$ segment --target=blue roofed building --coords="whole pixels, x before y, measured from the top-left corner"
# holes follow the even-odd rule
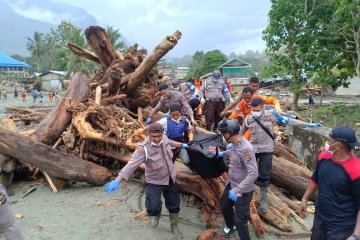
[[[0,52],[0,75],[12,75],[17,77],[22,78],[26,77],[26,69],[31,67],[26,63],[22,62],[21,62],[15,59],[14,59],[2,52]]]

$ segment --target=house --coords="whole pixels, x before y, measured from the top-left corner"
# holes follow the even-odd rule
[[[27,68],[31,68],[30,67],[27,63],[21,62],[15,59],[14,59],[2,52],[0,52],[0,75],[11,75],[16,77],[23,78],[27,77],[26,70]]]
[[[175,72],[175,77],[178,79],[185,79],[185,77],[188,73],[190,70],[190,68],[188,67],[177,67],[176,71]]]
[[[162,72],[164,76],[168,76],[168,77],[172,78],[174,77],[174,73],[171,67],[172,66],[158,66],[157,69],[158,72]]]
[[[42,80],[42,89],[44,90],[51,91],[49,90],[62,91],[64,88],[64,80],[66,73],[67,72],[61,71],[50,71],[52,70],[48,71],[39,75],[39,76]]]
[[[252,66],[252,65],[243,61],[235,58],[219,66],[219,69],[221,73],[223,78],[227,77],[231,85],[234,86],[248,85],[249,83],[250,73]]]

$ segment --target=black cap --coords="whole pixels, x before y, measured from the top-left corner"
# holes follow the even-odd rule
[[[170,88],[169,87],[166,83],[160,83],[159,86],[159,91],[166,89]]]
[[[330,131],[329,136],[334,139],[341,141],[348,145],[353,149],[356,150],[360,150],[360,144],[357,140],[356,136],[356,132],[351,128],[345,125],[342,125],[335,128]]]
[[[164,131],[164,130],[163,126],[159,123],[153,123],[149,125],[149,133],[163,133]]]
[[[181,105],[179,104],[171,104],[169,108],[170,112],[170,113],[178,111],[180,112],[181,110]]]

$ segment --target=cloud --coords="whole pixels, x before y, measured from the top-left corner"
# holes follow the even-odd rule
[[[28,8],[22,7],[23,12],[33,15],[38,13],[31,8],[42,9],[43,16],[57,21],[62,16],[83,16],[75,13],[83,11],[84,16],[94,16],[99,24],[104,27],[111,26],[118,28],[124,37],[131,43],[138,43],[151,51],[166,35],[172,34],[176,30],[180,30],[183,35],[177,46],[169,52],[168,56],[181,56],[194,53],[196,50],[209,51],[217,48],[227,54],[231,52],[239,53],[248,50],[265,50],[265,44],[261,38],[262,32],[267,24],[267,14],[271,6],[270,0],[249,1],[245,0],[229,0],[225,1],[213,0],[202,1],[186,0],[177,1],[167,0],[110,0],[106,1],[84,0],[51,0],[26,1],[16,0],[18,6],[25,2]],[[70,5],[77,6],[70,13],[62,11],[59,15],[50,6],[62,7],[69,9]]]
[[[96,19],[85,10],[81,8],[73,6],[69,4],[63,3],[55,3],[51,1],[35,0],[5,0],[12,8],[16,13],[25,17],[55,24],[59,24],[62,20],[66,20],[70,21],[79,27],[83,28],[88,26],[97,24]]]

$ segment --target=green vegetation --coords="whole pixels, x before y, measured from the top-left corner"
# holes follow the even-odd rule
[[[346,124],[354,129],[359,132],[360,126],[356,126],[356,123],[360,123],[360,104],[350,106],[346,106],[345,104],[340,103],[338,104],[332,104],[328,106],[321,107],[317,109],[300,112],[298,113],[304,118],[311,118],[315,122],[321,122],[324,126],[332,128],[336,126]]]
[[[35,32],[32,38],[28,38],[27,44],[27,48],[31,56],[26,60],[32,67],[32,72],[43,72],[48,70],[67,71],[67,77],[69,77],[73,71],[80,71],[88,75],[92,73],[96,67],[96,63],[75,55],[67,48],[67,43],[71,42],[84,49],[90,50],[85,37],[84,31],[67,21],[62,21],[55,29],[51,29],[50,33],[46,33]],[[106,31],[112,44],[117,51],[126,51],[127,47],[123,41],[120,41],[121,36],[119,29],[115,29],[112,27],[107,27]],[[17,56],[18,60],[21,56]]]
[[[312,79],[316,83],[326,87],[338,86],[344,84],[344,80],[356,74],[360,75],[360,51],[357,50],[360,43],[360,18],[359,1],[339,0],[296,0],[292,1],[284,0],[272,0],[272,5],[269,15],[269,23],[263,34],[263,38],[266,42],[267,46],[267,53],[271,59],[272,66],[266,68],[264,73],[260,74],[264,77],[275,75],[291,75],[291,89],[294,93],[293,104],[292,108],[297,109],[298,98],[301,92],[302,79],[300,75],[303,68],[307,74],[307,77]]]

